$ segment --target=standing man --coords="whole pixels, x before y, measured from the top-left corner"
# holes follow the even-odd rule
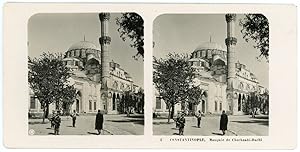
[[[176,127],[174,128],[179,128],[179,120],[181,116],[181,113],[179,112],[178,111],[176,119],[173,120],[176,122]]]
[[[77,114],[75,110],[72,111],[74,112],[70,115],[72,118],[72,126],[75,127],[76,122],[76,118]]]
[[[51,118],[49,118],[49,120],[51,124],[51,129],[54,128],[55,124],[54,125],[54,120],[56,116],[55,110],[53,110],[52,113]]]
[[[179,127],[179,135],[183,135],[184,131],[185,122],[184,113],[182,113],[181,116],[178,121]]]
[[[201,125],[201,120],[202,114],[200,110],[199,109],[198,113],[195,114],[197,115],[195,115],[197,119],[197,127],[200,128],[201,128],[200,123]]]
[[[59,131],[61,120],[60,116],[59,115],[59,111],[57,111],[56,117],[55,115],[53,122],[54,120],[54,135],[59,135]]]
[[[102,128],[103,130],[103,121],[104,121],[102,113],[101,113],[99,109],[98,112],[96,116],[95,124],[95,128],[98,132],[98,135],[102,134],[101,133]]]
[[[228,117],[225,112],[223,109],[220,121],[220,129],[222,132],[224,136],[225,134],[226,129],[227,131]]]

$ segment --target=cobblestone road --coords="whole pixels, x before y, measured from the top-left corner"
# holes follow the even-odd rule
[[[268,134],[269,123],[268,118],[267,116],[257,116],[257,118],[252,118],[248,115],[244,116],[229,116],[228,130],[226,134],[226,136],[267,136]],[[221,135],[221,131],[219,129],[219,116],[205,116],[207,117],[202,117],[201,124],[201,129],[196,126],[197,121],[195,117],[186,117],[186,124],[184,133],[185,135],[206,136],[216,136]],[[171,122],[173,123],[168,124],[166,119],[154,119],[153,124],[153,131],[154,135],[177,135],[179,130],[175,128],[175,124],[172,119]]]
[[[142,115],[131,115],[131,117],[127,117],[126,115],[104,115],[104,129],[102,133],[102,135],[143,135],[144,133],[144,119]],[[72,127],[72,121],[71,117],[61,116],[62,120],[60,130],[60,134],[63,135],[96,135],[97,131],[93,128],[95,128],[95,116],[87,115],[83,115],[85,116],[77,116],[76,125],[76,127]],[[41,124],[42,120],[40,119],[29,119],[29,131],[31,135],[33,131],[35,135],[52,135],[54,131],[50,128],[50,124],[48,120],[46,120],[46,124]]]

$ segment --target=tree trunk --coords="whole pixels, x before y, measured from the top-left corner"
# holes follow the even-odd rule
[[[49,104],[47,104],[46,109],[45,119],[46,118],[48,118],[49,110]]]
[[[256,108],[252,109],[252,118],[255,118],[255,109]]]
[[[126,108],[128,109],[127,112],[127,116],[130,117],[131,108],[130,107]]]
[[[43,118],[42,123],[45,123],[45,118],[48,118],[48,108],[49,110],[48,105],[46,105],[45,107],[44,105],[43,112]]]
[[[170,123],[171,113],[171,108],[169,108],[168,111],[168,123]]]
[[[44,106],[43,113],[43,118],[42,123],[45,123],[45,119],[46,111]]]
[[[175,106],[173,103],[172,106],[169,108],[173,108],[171,110],[171,118],[172,120],[174,116]]]

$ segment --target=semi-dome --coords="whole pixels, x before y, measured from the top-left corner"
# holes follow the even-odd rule
[[[209,50],[207,49],[212,50],[219,50],[226,51],[226,49],[225,49],[220,45],[214,42],[205,42],[201,44],[195,49],[195,51],[202,50]]]
[[[68,51],[73,50],[87,49],[91,49],[98,50],[98,49],[94,43],[87,41],[81,41],[79,42],[78,42],[72,45],[71,46],[68,50]]]

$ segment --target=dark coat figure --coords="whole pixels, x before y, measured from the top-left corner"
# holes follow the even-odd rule
[[[52,118],[49,118],[50,124],[51,124],[51,128],[53,128],[55,126],[54,121],[56,114],[54,114],[50,117]]]
[[[75,127],[76,122],[76,118],[77,114],[75,110],[74,110],[72,114],[70,115],[72,118],[72,126]]]
[[[201,128],[200,123],[201,125],[201,121],[202,113],[199,109],[198,113],[195,114],[197,115],[195,115],[197,119],[197,127],[200,128]]]
[[[99,109],[98,112],[96,116],[95,127],[95,128],[98,132],[98,135],[102,134],[101,133],[102,128],[103,130],[103,120],[104,122],[103,116],[100,111]]]
[[[61,120],[60,116],[59,115],[58,113],[54,118],[53,123],[54,121],[54,135],[59,135],[59,131]]]
[[[179,131],[179,135],[183,135],[184,131],[185,121],[184,114],[182,114],[180,118],[178,120]]]
[[[222,132],[224,136],[225,134],[226,129],[227,131],[228,117],[225,112],[225,111],[223,111],[221,116],[220,123],[220,129]]]
[[[181,116],[181,115],[182,114],[178,113],[176,118],[174,120],[176,123],[176,128],[179,128],[179,120]]]

